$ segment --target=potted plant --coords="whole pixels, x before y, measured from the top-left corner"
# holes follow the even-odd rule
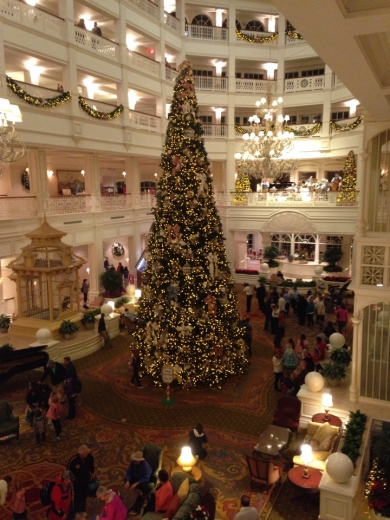
[[[6,359],[10,356],[10,353],[14,351],[14,349],[10,343],[6,343],[0,347],[0,361],[2,361]]]
[[[374,457],[373,466],[370,472],[366,487],[366,495],[369,501],[369,505],[375,512],[375,516],[382,519],[386,518],[390,518],[390,431],[382,430],[378,435],[374,436],[371,445],[372,453]]]
[[[341,452],[349,457],[352,461],[355,464],[360,454],[360,449],[367,419],[367,416],[359,410],[355,412],[350,412],[348,421],[346,425],[345,433],[344,438],[344,442],[342,447]]]
[[[341,347],[343,348],[337,348],[332,350],[329,358],[337,364],[342,365],[347,368],[350,364],[352,359],[351,354],[349,348]]]
[[[59,331],[61,335],[63,335],[64,339],[69,339],[73,338],[74,333],[78,331],[79,330],[76,324],[69,320],[63,320],[60,326]]]
[[[325,251],[322,256],[322,261],[328,263],[328,265],[324,266],[324,272],[342,272],[342,267],[336,264],[341,260],[344,252],[339,249],[332,248]]]
[[[344,365],[341,365],[333,361],[329,361],[324,367],[321,371],[321,373],[327,380],[328,385],[334,387],[339,386],[342,379],[346,377],[346,373]]]
[[[124,296],[120,297],[116,300],[114,305],[116,310],[124,306],[124,304],[128,303],[131,300],[127,297]]]
[[[10,318],[3,314],[1,314],[0,317],[0,332],[4,333],[8,332],[8,331],[10,324]]]
[[[123,278],[121,273],[117,271],[111,270],[103,272],[100,276],[100,282],[104,289],[104,297],[120,297],[124,293],[123,284]]]
[[[81,322],[87,330],[93,330],[96,321],[96,314],[101,312],[99,311],[101,310],[94,310],[84,313],[83,319],[82,317]]]
[[[269,246],[264,249],[264,250],[263,258],[268,264],[270,268],[278,267],[279,263],[275,260],[279,255],[279,250],[274,246]]]

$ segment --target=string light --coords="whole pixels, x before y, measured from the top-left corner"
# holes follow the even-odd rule
[[[18,83],[8,76],[6,76],[7,87],[11,89],[19,98],[24,100],[28,104],[42,108],[50,108],[58,106],[63,104],[71,99],[71,93],[67,91],[60,94],[52,98],[45,98],[34,96],[28,93],[18,85]]]
[[[86,113],[92,117],[99,119],[106,120],[110,120],[114,119],[120,115],[124,109],[123,105],[117,106],[113,111],[109,112],[105,112],[99,111],[91,107],[85,100],[81,95],[78,95],[78,99],[79,105]]]

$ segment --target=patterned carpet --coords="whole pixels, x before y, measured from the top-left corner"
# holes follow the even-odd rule
[[[29,381],[37,379],[38,373],[25,373],[15,377],[2,386],[1,397],[14,404],[14,412],[21,417],[21,442],[7,441],[0,444],[1,456],[0,478],[6,474],[21,478],[27,489],[27,502],[31,520],[44,518],[45,511],[39,501],[39,487],[60,472],[80,444],[85,443],[92,447],[97,467],[97,473],[102,484],[118,487],[121,483],[132,453],[146,442],[153,442],[164,446],[163,466],[169,471],[174,468],[182,446],[186,444],[189,429],[199,422],[204,424],[209,440],[209,456],[198,464],[203,474],[201,481],[205,489],[211,491],[217,500],[217,519],[231,520],[239,506],[239,498],[245,492],[250,494],[252,503],[261,513],[261,520],[276,520],[297,518],[312,520],[318,517],[318,500],[314,497],[309,501],[306,511],[303,502],[288,503],[296,496],[296,489],[288,482],[285,471],[280,480],[267,495],[260,489],[251,490],[245,455],[250,454],[259,434],[271,422],[278,395],[273,389],[272,355],[273,337],[263,331],[264,319],[257,310],[257,301],[253,299],[251,314],[242,314],[250,317],[254,332],[253,355],[247,375],[226,381],[222,390],[198,388],[187,391],[173,384],[171,395],[177,402],[172,406],[164,406],[161,401],[165,396],[164,390],[155,388],[147,378],[142,381],[144,389],[130,387],[127,363],[131,336],[124,333],[113,340],[116,348],[108,351],[103,350],[75,362],[83,383],[82,402],[75,421],[63,421],[63,440],[55,443],[53,429],[47,432],[48,441],[40,448],[35,447],[33,432],[23,419],[25,406],[24,400]],[[313,346],[317,329],[298,329],[295,318],[291,316],[287,319],[287,336],[297,338],[303,330]],[[238,306],[241,311],[245,309],[242,288],[238,286]],[[10,511],[0,505],[0,519],[10,516]],[[88,509],[95,510],[97,505],[92,499]]]

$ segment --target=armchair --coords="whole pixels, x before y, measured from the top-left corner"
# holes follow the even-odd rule
[[[279,398],[273,421],[273,425],[289,428],[293,432],[298,433],[300,415],[301,407],[301,401],[296,397],[288,395]]]
[[[19,439],[19,417],[17,417],[12,414],[13,406],[5,401],[0,401],[0,437],[4,437],[12,434],[16,435],[17,439]]]
[[[162,466],[162,459],[163,451],[161,447],[155,444],[151,443],[146,443],[142,450],[141,450],[146,461],[148,462],[152,469],[152,475],[149,481],[149,487],[151,492],[157,484],[157,477],[158,473]]]
[[[277,462],[275,462],[247,456],[247,462],[251,480],[251,486],[254,484],[261,485],[266,487],[266,492],[268,495],[268,490],[270,486],[271,486],[279,480],[281,473],[281,469]]]

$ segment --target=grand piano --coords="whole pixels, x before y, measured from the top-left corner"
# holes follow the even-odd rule
[[[5,382],[15,375],[23,372],[46,366],[49,356],[44,350],[48,345],[42,345],[44,346],[30,347],[23,349],[9,351],[0,356],[0,384]]]

